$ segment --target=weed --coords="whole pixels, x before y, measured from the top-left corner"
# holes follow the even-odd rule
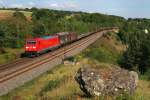
[[[43,96],[43,93],[45,93],[54,89],[55,88],[56,88],[63,82],[65,82],[68,77],[67,76],[63,76],[61,79],[51,80],[46,84],[40,92],[40,94],[39,92],[40,96]]]
[[[50,91],[55,88],[60,84],[60,81],[58,80],[50,80],[46,86],[41,90],[40,94],[46,92]]]
[[[85,57],[87,57],[98,60],[98,61],[103,62],[116,63],[119,57],[120,56],[109,51],[104,48],[100,47],[102,48],[92,48],[84,53],[85,55]]]
[[[130,95],[128,93],[124,93],[116,97],[116,100],[134,100],[134,98]]]

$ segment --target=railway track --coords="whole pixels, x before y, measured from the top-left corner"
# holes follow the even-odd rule
[[[3,73],[3,71],[7,70],[12,69],[16,67],[21,66],[22,64],[24,64],[24,63],[28,63],[34,60],[32,58],[22,58],[22,59],[18,59],[18,60],[12,62],[11,63],[5,64],[4,65],[0,65],[0,74]],[[40,58],[44,58],[43,60],[48,58],[49,56],[45,58],[44,58],[45,55],[41,55],[41,57]],[[31,65],[35,63],[31,63],[31,64],[24,67],[26,67]],[[52,52],[54,56],[55,54],[54,52]],[[53,55],[50,52],[49,55]],[[39,59],[39,58],[34,58],[34,59]],[[21,70],[22,68],[19,69],[18,70]],[[6,76],[6,74],[2,76]],[[1,76],[0,77],[1,78]],[[74,45],[73,45],[74,46]],[[58,53],[58,52],[57,53]],[[48,55],[48,54],[47,54]],[[36,62],[35,62],[36,63]]]
[[[68,50],[64,50],[64,48],[63,48],[56,52],[52,52],[45,56],[43,60],[42,58],[41,60],[30,64],[20,68],[11,72],[7,73],[3,73],[0,77],[0,83],[5,82],[3,81],[9,80],[9,79],[14,77],[33,68],[35,68],[39,66],[41,63],[42,65],[44,61],[45,64],[46,62],[56,58],[57,57],[64,54],[65,53],[66,53],[72,50],[73,49],[78,48],[78,47],[83,45],[87,42],[90,41],[88,40],[93,38],[90,38],[85,41],[81,40],[84,41],[79,44],[75,44],[71,46],[68,48],[66,49]],[[18,62],[12,64],[14,65],[19,64],[21,63],[21,64],[25,62],[23,61],[30,61],[30,59],[25,59]],[[6,70],[6,69],[11,67],[14,68],[14,67],[9,64],[7,67],[4,67],[3,71]],[[29,66],[35,66],[33,67],[27,67]],[[3,78],[4,77],[6,78]]]
[[[32,60],[29,58],[24,58],[22,59],[18,59],[10,63],[2,65],[0,65],[0,73],[4,71],[4,70],[8,70],[8,69],[12,68],[21,64],[24,64],[24,62],[27,62]]]
[[[8,86],[16,83],[17,82],[13,82],[15,78],[18,79],[15,81],[20,80],[17,77],[26,77],[22,75],[25,74],[31,71],[32,74],[32,70],[36,70],[37,69],[45,64],[50,63],[56,63],[60,62],[65,58],[74,55],[73,53],[76,52],[75,54],[80,52],[78,51],[80,51],[85,48],[92,43],[97,39],[107,32],[112,31],[114,30],[110,29],[108,30],[104,30],[101,32],[96,32],[85,37],[80,39],[77,41],[71,44],[65,46],[47,54],[41,56],[34,59],[35,60],[28,59],[18,60],[18,62],[14,62],[13,64],[8,64],[8,66],[2,67],[0,69],[0,88],[1,90],[1,88],[5,90],[5,92],[1,91],[0,91],[0,95],[8,92],[14,88],[18,86],[14,85],[13,86],[9,88],[11,89],[6,89],[2,87],[1,86],[4,85]],[[27,62],[27,64],[23,65],[26,60]],[[79,50],[77,49],[80,48]],[[31,78],[32,79],[35,77]],[[12,67],[10,66],[12,65]],[[20,85],[22,85],[21,83]],[[27,80],[28,82],[28,79]]]

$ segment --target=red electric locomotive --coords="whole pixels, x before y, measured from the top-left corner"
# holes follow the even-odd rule
[[[38,38],[30,39],[27,40],[25,46],[25,54],[28,55],[34,55],[38,56],[40,54],[52,49],[57,47],[61,45],[60,42],[59,36],[58,35],[54,35],[52,36],[46,36]]]

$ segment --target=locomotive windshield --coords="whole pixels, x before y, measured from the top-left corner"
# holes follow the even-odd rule
[[[27,44],[32,44],[32,45],[37,43],[35,42],[37,41],[27,41]]]

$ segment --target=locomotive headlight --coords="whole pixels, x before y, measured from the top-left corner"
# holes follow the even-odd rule
[[[27,50],[29,47],[26,47]]]
[[[36,47],[33,47],[34,50]]]

